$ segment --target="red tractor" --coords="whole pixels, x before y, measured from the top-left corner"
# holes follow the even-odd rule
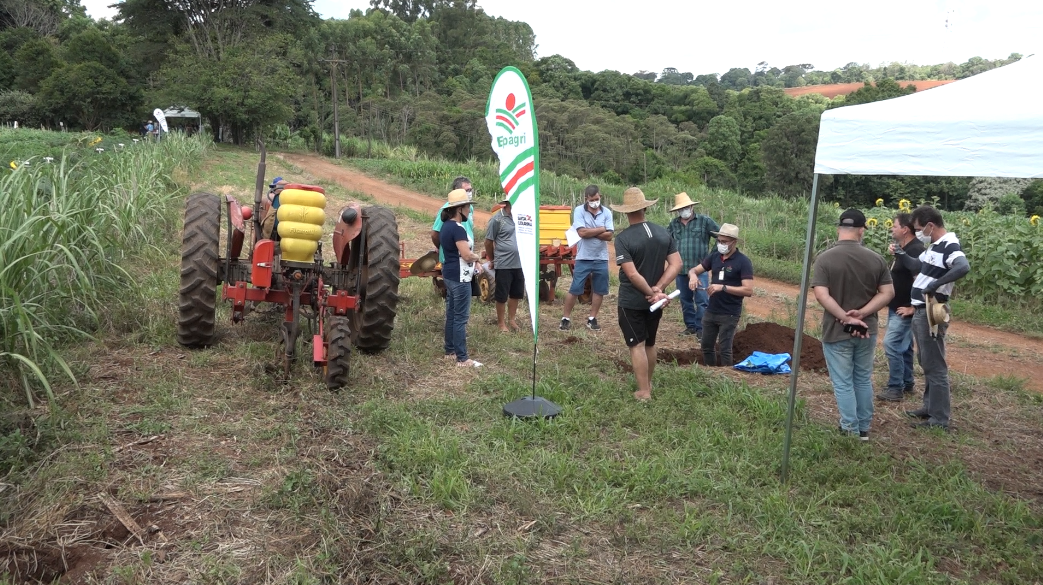
[[[302,327],[309,326],[313,365],[323,369],[326,384],[332,389],[343,387],[349,382],[349,358],[352,345],[365,352],[384,350],[390,343],[398,300],[399,272],[399,238],[394,213],[384,208],[350,204],[339,212],[332,239],[334,260],[324,261],[321,238],[325,215],[325,192],[318,186],[286,184],[275,209],[269,209],[272,203],[264,194],[265,151],[262,145],[253,208],[241,206],[232,196],[219,197],[208,193],[195,193],[187,199],[183,236],[177,341],[185,347],[206,347],[215,342],[216,288],[220,283],[220,298],[232,302],[231,321],[239,323],[262,302],[283,307],[280,356],[285,375],[298,357]],[[263,237],[261,221],[269,213],[277,214],[279,226],[269,238]],[[221,206],[227,209],[225,255],[219,255]],[[246,259],[241,257],[248,229],[252,236]]]

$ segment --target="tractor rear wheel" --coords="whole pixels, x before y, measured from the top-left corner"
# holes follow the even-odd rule
[[[182,251],[177,340],[181,345],[188,347],[202,347],[210,344],[214,341],[219,259],[218,252],[220,212],[220,202],[217,196],[207,193],[195,193],[190,196],[186,203]]]
[[[352,314],[351,332],[353,344],[362,351],[373,352],[386,349],[390,343],[399,298],[398,291],[400,276],[399,251],[399,238],[395,216],[390,210],[380,207],[363,207],[362,212],[363,224],[365,232],[366,249],[351,255],[362,263],[357,269],[362,270],[360,290],[356,291],[358,298],[357,308]]]
[[[347,319],[343,317],[332,316],[327,318],[324,334],[327,342],[327,362],[325,376],[325,381],[329,390],[336,390],[348,385],[350,378],[350,369],[351,337]]]

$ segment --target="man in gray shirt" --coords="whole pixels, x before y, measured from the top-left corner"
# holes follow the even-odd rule
[[[525,294],[524,277],[517,242],[515,225],[511,211],[509,195],[502,200],[503,208],[491,218],[487,226],[485,248],[490,270],[495,270],[495,291],[494,296],[499,330],[503,332],[516,331],[520,328],[516,320],[516,314],[519,301]]]

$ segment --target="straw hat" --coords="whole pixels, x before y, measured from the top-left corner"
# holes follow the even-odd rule
[[[730,237],[739,240],[739,229],[735,224],[726,223],[721,226],[719,231],[710,231],[711,235],[716,236],[721,236]]]
[[[466,191],[462,189],[457,189],[452,191],[448,195],[446,208],[450,208],[469,204],[472,202]]]
[[[410,267],[411,274],[416,275],[424,272],[428,272],[434,269],[438,262],[438,250],[431,250],[423,256],[414,261]]]
[[[674,207],[669,210],[672,212],[677,211],[685,208],[691,206],[699,204],[698,201],[693,202],[687,194],[686,192],[682,192],[676,195],[675,194],[674,203],[675,203]]]
[[[950,313],[947,305],[937,301],[933,294],[925,295],[927,316],[932,335],[937,335],[937,326],[942,323],[948,323],[950,320]]]
[[[626,190],[623,195],[623,203],[619,205],[609,206],[613,211],[621,213],[631,213],[642,210],[654,204],[659,200],[646,200],[645,196],[642,190],[636,187],[631,187]]]

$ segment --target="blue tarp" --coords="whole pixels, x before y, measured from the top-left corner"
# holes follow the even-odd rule
[[[791,356],[787,353],[777,354],[769,354],[755,351],[748,357],[733,367],[736,369],[748,372],[767,374],[787,374],[791,372],[788,362]]]

